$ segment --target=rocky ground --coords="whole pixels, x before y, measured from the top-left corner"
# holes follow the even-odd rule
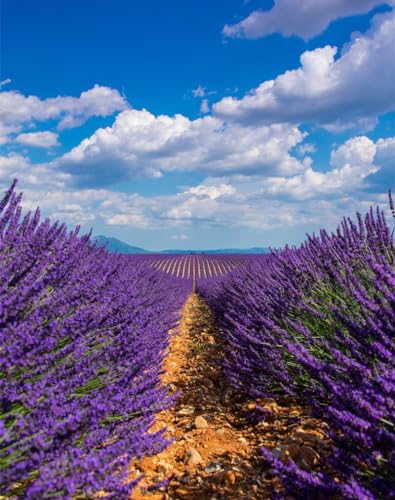
[[[166,500],[177,499],[271,499],[273,488],[278,488],[278,480],[262,457],[260,450],[263,446],[272,449],[275,455],[286,461],[291,457],[303,468],[308,470],[320,466],[328,446],[324,425],[306,415],[307,411],[300,402],[288,399],[276,400],[268,398],[252,401],[233,391],[227,384],[219,367],[223,346],[210,309],[197,294],[191,294],[184,308],[183,316],[179,329],[172,336],[169,352],[164,365],[164,382],[170,384],[171,390],[180,394],[175,407],[159,414],[154,430],[166,427],[166,436],[174,440],[166,450],[155,456],[137,460],[130,467],[131,478],[144,477],[132,495],[133,500],[150,499]],[[254,410],[257,404],[272,414],[259,422],[251,419],[251,415],[260,414]],[[159,487],[166,478],[168,482],[165,486]]]

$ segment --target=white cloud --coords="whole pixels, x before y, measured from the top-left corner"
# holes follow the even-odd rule
[[[227,196],[231,195],[235,193],[235,189],[233,186],[226,184],[221,184],[217,186],[212,186],[200,185],[187,189],[184,193],[189,194],[196,195],[197,198],[207,198],[211,200],[214,200],[223,196]]]
[[[303,143],[296,148],[298,153],[303,156],[308,153],[313,153],[317,151],[315,145],[314,145],[310,143]]]
[[[54,163],[57,168],[72,175],[77,185],[84,186],[98,186],[138,177],[153,177],[169,171],[199,171],[217,175],[228,173],[247,173],[258,172],[262,174],[291,175],[306,168],[305,164],[289,154],[290,150],[304,139],[305,135],[294,126],[283,124],[248,127],[236,124],[228,124],[217,118],[209,116],[193,120],[178,114],[172,117],[165,115],[156,116],[145,110],[130,109],[119,114],[112,126],[100,129]]]
[[[4,86],[9,84],[13,81],[9,78],[7,78],[1,81],[0,82],[0,89]]]
[[[148,224],[143,215],[139,213],[137,207],[133,207],[135,208],[135,213],[120,214],[116,214],[105,219],[108,225],[124,225],[142,228],[148,227]]]
[[[395,181],[392,159],[395,155],[395,137],[375,141],[365,136],[353,137],[331,153],[330,168],[325,172],[316,170],[311,159],[305,155],[314,151],[314,145],[303,142],[308,135],[289,123],[274,124],[238,122],[211,115],[192,120],[182,115],[155,115],[145,110],[127,109],[117,115],[113,125],[98,130],[65,155],[49,163],[33,164],[24,155],[13,153],[0,157],[0,186],[5,188],[13,177],[18,177],[25,195],[24,208],[42,207],[43,214],[74,224],[103,224],[111,228],[115,226],[145,229],[170,229],[181,236],[191,227],[245,227],[257,229],[285,228],[301,224],[323,224],[377,201],[383,202],[382,193]],[[199,184],[185,187],[175,194],[148,197],[109,190],[107,186],[118,181],[150,176],[156,177],[170,171],[203,172],[209,176]],[[314,77],[303,82],[310,95],[320,94],[327,84],[328,62],[333,56],[333,49],[327,48],[303,55],[303,71]],[[22,132],[23,121],[16,124],[3,124],[0,128],[0,137],[19,143],[49,147],[57,143],[57,134],[50,132]],[[280,86],[285,96],[293,96],[302,76],[290,72]],[[296,150],[302,159],[291,156]],[[24,116],[23,108],[14,112]],[[57,119],[61,120],[67,115],[59,114]]]
[[[176,240],[184,241],[188,239],[189,239],[187,235],[183,234],[179,234],[181,235],[175,235],[170,238]]]
[[[22,205],[25,210],[34,210],[39,206],[43,216],[48,216],[55,220],[60,220],[74,225],[86,223],[95,220],[96,207],[98,200],[102,200],[108,197],[110,193],[103,190],[70,190],[70,180],[68,175],[57,171],[47,164],[32,164],[27,157],[14,153],[6,156],[0,156],[0,191],[7,189],[14,178],[18,179],[17,191],[23,191]]]
[[[288,71],[280,75],[274,80],[266,81],[240,99],[228,96],[213,105],[214,114],[222,119],[251,124],[312,122],[331,129],[339,129],[357,126],[365,130],[374,125],[378,116],[395,108],[395,63],[395,12],[376,15],[372,22],[372,27],[365,35],[355,34],[336,61],[337,48],[329,46],[302,53],[300,60],[302,65],[297,69]]]
[[[205,92],[206,88],[200,85],[191,91],[194,97],[203,97],[205,96]]]
[[[338,168],[342,168],[346,166],[351,166],[356,165],[361,166],[373,164],[376,152],[376,145],[372,140],[365,136],[351,138],[331,153],[331,158],[330,162],[333,167]]]
[[[3,185],[10,182],[15,178],[19,179],[25,185],[37,190],[39,186],[50,190],[58,188],[63,189],[66,184],[70,182],[70,177],[68,174],[55,170],[48,164],[32,164],[28,158],[18,153],[11,153],[7,155],[0,155],[0,181]]]
[[[223,225],[229,224],[232,216],[232,202],[235,198],[236,191],[233,186],[224,184],[215,184],[211,185],[200,185],[186,189],[186,190],[168,199],[167,208],[163,207],[165,210],[165,216],[169,219],[170,223],[177,223],[183,225],[188,225],[195,221],[199,221],[209,226],[218,224]],[[232,223],[237,225],[236,218]]]
[[[352,215],[358,210],[363,211],[378,203],[384,210],[386,206],[385,193],[389,186],[395,187],[395,170],[392,160],[395,149],[395,138],[379,139],[376,143],[364,135],[347,141],[332,152],[329,170],[325,172],[317,171],[311,166],[303,172],[287,177],[275,176],[228,176],[221,178],[207,178],[204,184],[186,190],[170,200],[171,208],[166,215],[181,224],[199,223],[208,226],[218,225],[248,227],[259,229],[269,229],[290,227],[302,224],[311,224],[334,227],[343,215]],[[227,196],[210,198],[208,194],[217,192],[221,186],[229,186],[231,193]],[[383,178],[378,176],[381,172],[385,174]],[[393,181],[389,181],[391,171]]]
[[[82,223],[88,226],[100,223],[108,226],[109,232],[114,226],[153,230],[174,229],[176,234],[183,235],[191,227],[201,230],[220,227],[240,227],[264,230],[279,228],[283,229],[304,224],[316,224],[321,226],[335,225],[344,214],[352,214],[357,210],[364,211],[372,204],[380,203],[382,207],[386,206],[385,192],[395,181],[392,159],[395,151],[395,137],[380,139],[375,142],[364,135],[350,139],[335,149],[331,155],[330,168],[325,172],[315,170],[312,164],[287,176],[256,172],[252,175],[229,173],[220,177],[207,177],[202,183],[186,187],[174,194],[148,197],[103,189],[73,189],[70,177],[48,165],[34,165],[18,154],[0,158],[0,171],[1,187],[5,189],[13,177],[19,177],[21,182],[19,189],[24,190],[24,208],[31,209],[40,206],[44,215],[74,224]]]
[[[234,183],[231,187],[232,195],[215,197],[203,196],[196,194],[209,189],[213,192],[221,186],[218,179],[208,178],[205,184],[192,188],[161,201],[163,208],[169,207],[165,213],[167,220],[167,225],[176,225],[183,227],[213,228],[222,226],[227,228],[240,227],[264,230],[289,227],[296,224],[310,223],[318,218],[316,207],[310,211],[304,211],[302,205],[294,200],[286,200],[281,197],[277,199],[263,193],[262,186],[262,177],[260,180],[254,179],[249,182],[245,181],[241,184]]]
[[[206,184],[191,187],[174,195],[169,195],[152,198],[145,198],[134,195],[124,197],[101,214],[108,224],[128,225],[148,229],[180,228],[185,229],[193,226],[201,229],[217,227],[247,227],[261,229],[270,229],[278,227],[288,226],[310,221],[317,217],[315,211],[310,214],[304,214],[295,201],[286,203],[282,200],[277,200],[267,196],[262,196],[255,183],[251,183],[248,189],[238,191],[240,186],[227,185],[228,194],[217,195],[213,193],[224,192],[223,184],[214,179],[208,179]],[[138,218],[134,217],[137,211]]]
[[[50,212],[50,216],[52,220],[60,220],[58,221],[69,223],[73,225],[77,225],[88,224],[96,220],[96,216],[92,213],[88,213],[84,210],[74,209],[55,211]]]
[[[395,138],[381,139],[375,143],[366,136],[360,136],[348,140],[331,153],[330,168],[327,172],[316,171],[311,167],[301,174],[289,178],[281,177],[268,177],[255,183],[260,186],[262,195],[277,198],[285,198],[289,200],[305,201],[315,199],[330,199],[359,197],[365,191],[371,191],[372,179],[379,179],[382,175],[382,169],[387,169],[386,159],[395,152]],[[381,193],[385,192],[391,185],[380,185],[377,181],[375,185],[376,192]],[[392,164],[392,184],[395,184],[395,169]]]
[[[11,141],[11,135],[20,131],[21,127],[20,126],[10,125],[5,124],[0,122],[0,145],[5,144]]]
[[[28,168],[29,164],[28,159],[21,155],[17,154],[11,154],[7,156],[0,156],[0,179],[12,179],[19,176],[18,175],[19,172],[24,172]]]
[[[23,191],[22,205],[25,210],[34,210],[39,206],[43,217],[50,217],[53,221],[57,220],[68,223],[72,226],[83,224],[90,224],[100,219],[99,208],[101,203],[110,199],[116,204],[115,200],[122,197],[125,193],[118,193],[105,190],[94,190],[90,189],[80,190],[71,189],[66,179],[59,178],[43,166],[33,165],[19,157],[5,159],[0,156],[0,191],[7,189],[13,177],[18,178],[17,191]]]
[[[384,139],[379,139],[376,143],[376,153],[374,163],[380,168],[366,179],[368,185],[367,189],[373,192],[384,192],[391,188],[394,192],[395,188],[395,136]]]
[[[208,91],[206,87],[199,85],[199,86],[192,90],[192,93],[195,98],[202,98],[200,106],[200,111],[202,114],[206,114],[210,112],[210,109],[209,100],[206,98],[211,95],[216,94],[216,91]]]
[[[210,108],[208,99],[202,99],[200,107],[200,112],[204,114],[208,113],[210,112]]]
[[[275,0],[273,7],[269,10],[256,10],[240,22],[232,25],[225,25],[223,32],[225,36],[232,37],[259,38],[278,32],[284,36],[296,35],[307,40],[324,31],[333,20],[340,18],[367,13],[376,5],[390,4],[391,0],[294,0]]]
[[[295,176],[291,178],[268,178],[262,184],[262,194],[280,198],[285,197],[289,200],[296,200],[303,201],[311,199],[324,199],[329,197],[331,199],[335,196],[340,196],[345,193],[350,193],[351,185],[355,192],[363,189],[363,182],[366,177],[377,170],[374,166],[366,165],[367,169],[363,170],[357,166],[348,165],[341,168],[332,170],[326,173],[319,172],[310,168],[301,175]]]
[[[127,108],[127,103],[117,90],[103,86],[95,85],[94,87],[81,93],[79,97],[64,96],[60,96],[53,98],[47,98],[42,100],[36,96],[26,96],[16,91],[6,91],[0,92],[0,122],[7,125],[18,125],[35,121],[59,120],[58,127],[60,129],[70,128],[81,125],[89,118],[93,116],[107,116]]]
[[[43,131],[39,132],[35,132],[25,133],[20,134],[15,138],[15,142],[25,145],[35,147],[42,147],[47,148],[59,145],[58,140],[58,134],[48,131]]]
[[[137,194],[129,194],[104,190],[91,190],[94,191],[107,193],[107,197],[103,198],[98,208],[97,212],[101,219],[109,226],[128,226],[141,229],[156,228],[163,228],[163,224],[158,221],[159,215],[155,210],[159,197],[145,198]]]
[[[217,91],[213,90],[207,90],[207,88],[202,86],[203,85],[199,85],[194,89],[192,89],[192,91],[193,97],[198,98],[206,97],[217,93]]]

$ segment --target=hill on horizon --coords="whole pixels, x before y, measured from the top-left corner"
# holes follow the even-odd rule
[[[105,245],[110,253],[114,253],[117,252],[125,254],[188,254],[192,253],[201,254],[203,253],[208,254],[265,254],[270,252],[268,248],[264,247],[254,247],[245,249],[237,248],[211,249],[196,250],[194,249],[183,250],[177,249],[167,249],[159,251],[152,251],[144,249],[140,247],[130,245],[116,238],[102,235],[93,236],[93,241],[100,246]]]
[[[99,235],[92,238],[93,242],[101,246],[105,245],[110,253],[114,253],[117,252],[127,254],[140,254],[151,253],[151,252],[142,248],[130,245],[116,238],[111,237],[107,237],[103,235]]]

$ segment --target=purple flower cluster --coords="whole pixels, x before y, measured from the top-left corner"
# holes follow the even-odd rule
[[[318,236],[309,236],[301,248],[288,248],[247,264],[221,279],[200,288],[202,294],[215,310],[227,343],[224,370],[232,383],[252,396],[263,396],[286,393],[307,398],[310,403],[313,415],[328,423],[334,448],[327,464],[333,475],[300,470],[293,462],[285,464],[275,459],[268,450],[264,450],[265,457],[279,474],[286,491],[299,498],[341,498],[358,499],[395,498],[395,265],[395,252],[392,234],[381,212],[370,210],[363,219],[359,213],[355,222],[345,218],[335,233],[329,234],[323,229]]]
[[[108,498],[127,499],[135,483],[127,481],[127,466],[134,457],[155,453],[167,445],[162,433],[148,433],[158,411],[169,406],[171,399],[160,380],[162,358],[168,342],[168,332],[176,323],[187,292],[175,284],[170,277],[138,266],[132,256],[111,255],[103,248],[94,247],[89,236],[80,236],[78,228],[70,233],[64,225],[40,219],[40,210],[22,216],[21,196],[15,193],[15,181],[0,204],[0,494],[30,499],[55,498],[70,498],[79,494],[91,497],[99,491],[107,493]]]

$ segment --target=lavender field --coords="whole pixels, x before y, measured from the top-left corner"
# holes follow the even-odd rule
[[[63,224],[40,219],[40,211],[23,215],[14,182],[0,204],[0,252],[1,266],[0,325],[1,366],[0,447],[1,472],[0,491],[4,498],[91,498],[101,491],[111,498],[128,498],[138,481],[127,481],[128,467],[134,458],[158,454],[170,444],[162,431],[150,431],[158,413],[173,406],[178,395],[171,395],[159,377],[171,330],[177,329],[183,304],[197,281],[197,291],[213,311],[223,336],[224,354],[220,362],[224,377],[234,389],[252,399],[289,395],[305,400],[312,415],[325,424],[332,444],[323,465],[308,470],[262,447],[262,460],[272,467],[282,484],[282,492],[296,498],[393,498],[395,494],[394,471],[395,463],[394,405],[395,397],[394,337],[395,329],[395,258],[393,232],[380,211],[371,210],[363,217],[343,219],[336,233],[309,237],[302,246],[275,251],[266,256],[122,256],[94,246],[88,236],[80,236],[77,228],[69,233]],[[255,405],[256,421],[271,420],[270,411]]]

